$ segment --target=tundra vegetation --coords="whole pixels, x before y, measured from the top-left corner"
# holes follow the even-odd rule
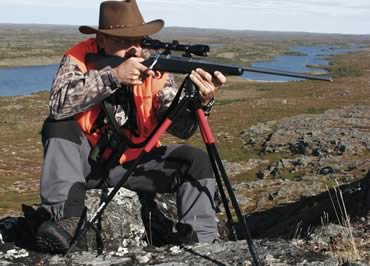
[[[168,28],[155,37],[168,41],[176,39],[181,42],[210,44],[211,48],[210,60],[221,62],[249,65],[258,60],[267,60],[281,54],[292,54],[289,48],[299,45],[311,45],[326,44],[347,47],[348,43],[362,44],[365,48],[358,52],[334,56],[330,58],[331,65],[324,67],[334,79],[332,83],[313,81],[278,83],[248,81],[229,76],[227,83],[217,97],[213,113],[209,119],[211,127],[216,137],[221,157],[228,162],[243,165],[254,159],[260,162],[257,166],[239,172],[231,177],[232,184],[255,181],[259,173],[282,159],[291,160],[296,156],[284,151],[264,152],[261,143],[245,147],[240,137],[241,132],[255,125],[303,114],[321,114],[328,110],[355,105],[370,106],[370,36],[357,36],[301,33],[286,33],[187,29]],[[40,137],[41,126],[48,113],[48,92],[37,92],[30,96],[0,97],[0,216],[15,215],[20,213],[21,203],[31,204],[39,202],[39,179],[42,162],[42,147]],[[62,26],[20,25],[0,24],[0,67],[8,67],[34,65],[57,64],[67,48],[84,37],[77,32],[77,27]],[[299,193],[289,193],[290,196],[256,205],[252,199],[244,203],[242,208],[245,213],[263,210],[300,199]],[[270,174],[269,179],[295,180],[307,174],[303,168],[298,171],[282,170],[277,178]],[[199,135],[185,141],[166,135],[163,140],[164,143],[188,143],[200,147],[204,146]],[[323,175],[319,182],[318,193],[335,184],[334,180]],[[370,152],[367,150],[361,153],[353,154],[345,159],[355,161],[369,159]],[[257,200],[264,187],[248,191],[248,195],[239,195]],[[353,180],[342,179],[338,182],[348,182],[365,177],[362,170],[352,174]]]

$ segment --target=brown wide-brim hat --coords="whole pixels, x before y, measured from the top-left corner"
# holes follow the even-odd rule
[[[118,37],[138,37],[150,35],[160,31],[164,25],[164,21],[160,19],[151,21],[147,23],[145,23],[135,0],[127,0],[125,1],[108,1],[102,2],[100,6],[99,23],[98,29],[88,26],[80,26],[79,31],[84,34],[90,34],[101,33]]]

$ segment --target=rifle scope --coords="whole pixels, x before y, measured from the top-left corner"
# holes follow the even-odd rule
[[[209,53],[210,49],[208,45],[196,44],[197,45],[180,44],[177,40],[173,40],[172,43],[168,42],[163,42],[159,40],[149,38],[145,38],[140,45],[144,48],[153,49],[164,49],[167,54],[170,54],[171,51],[181,51],[185,52],[184,56],[189,56],[190,58],[191,54],[192,54],[200,56],[208,56],[208,51]]]

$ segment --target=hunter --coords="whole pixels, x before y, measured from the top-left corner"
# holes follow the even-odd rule
[[[42,141],[44,149],[44,159],[40,184],[41,207],[48,211],[51,218],[40,225],[36,233],[37,248],[43,252],[64,253],[69,248],[68,244],[74,234],[85,207],[85,194],[87,189],[99,188],[103,186],[113,187],[130,167],[130,163],[136,158],[142,149],[138,144],[144,141],[162,118],[177,92],[178,87],[172,74],[155,72],[142,64],[148,53],[152,52],[139,46],[144,38],[160,31],[164,25],[163,19],[145,22],[135,0],[107,1],[101,3],[98,28],[87,26],[78,27],[81,33],[89,35],[95,34],[94,38],[85,39],[67,50],[62,59],[51,87],[49,103],[49,117],[45,120],[42,131]],[[157,193],[176,193],[178,222],[191,227],[193,242],[213,242],[218,236],[214,202],[215,184],[212,168],[207,154],[201,150],[185,144],[175,144],[163,145],[158,142],[155,147],[142,161],[123,186],[128,189],[137,192],[144,208],[151,213],[159,212],[153,199]],[[104,101],[111,103],[114,122],[120,126],[122,137],[129,141],[114,164],[104,164],[117,151],[106,149],[101,160],[93,160],[91,154],[97,146],[105,148],[102,143],[109,131],[110,121],[102,107]],[[190,78],[198,88],[200,100],[204,110],[208,113],[212,107],[214,97],[226,80],[225,76],[220,72],[208,73],[201,69],[197,69],[191,73]],[[170,134],[183,139],[191,137],[197,127],[196,117],[191,110],[186,110],[174,122],[168,130]],[[113,68],[109,66],[99,70],[88,65],[85,59],[87,53],[119,56],[126,59],[121,64]],[[143,217],[144,226],[148,228],[148,217]]]

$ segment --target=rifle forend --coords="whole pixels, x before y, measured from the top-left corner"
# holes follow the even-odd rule
[[[170,54],[158,55],[153,55],[142,63],[146,66],[149,67],[155,71],[184,74],[189,74],[194,69],[201,68],[210,73],[215,71],[219,71],[225,75],[241,76],[245,72],[252,72],[259,73],[282,76],[295,77],[305,79],[328,81],[332,81],[331,77],[284,71],[261,68],[248,67],[218,63],[187,57],[174,56]],[[87,64],[96,69],[101,69],[107,66],[115,67],[122,63],[125,59],[117,56],[105,56],[89,53],[86,57]]]

